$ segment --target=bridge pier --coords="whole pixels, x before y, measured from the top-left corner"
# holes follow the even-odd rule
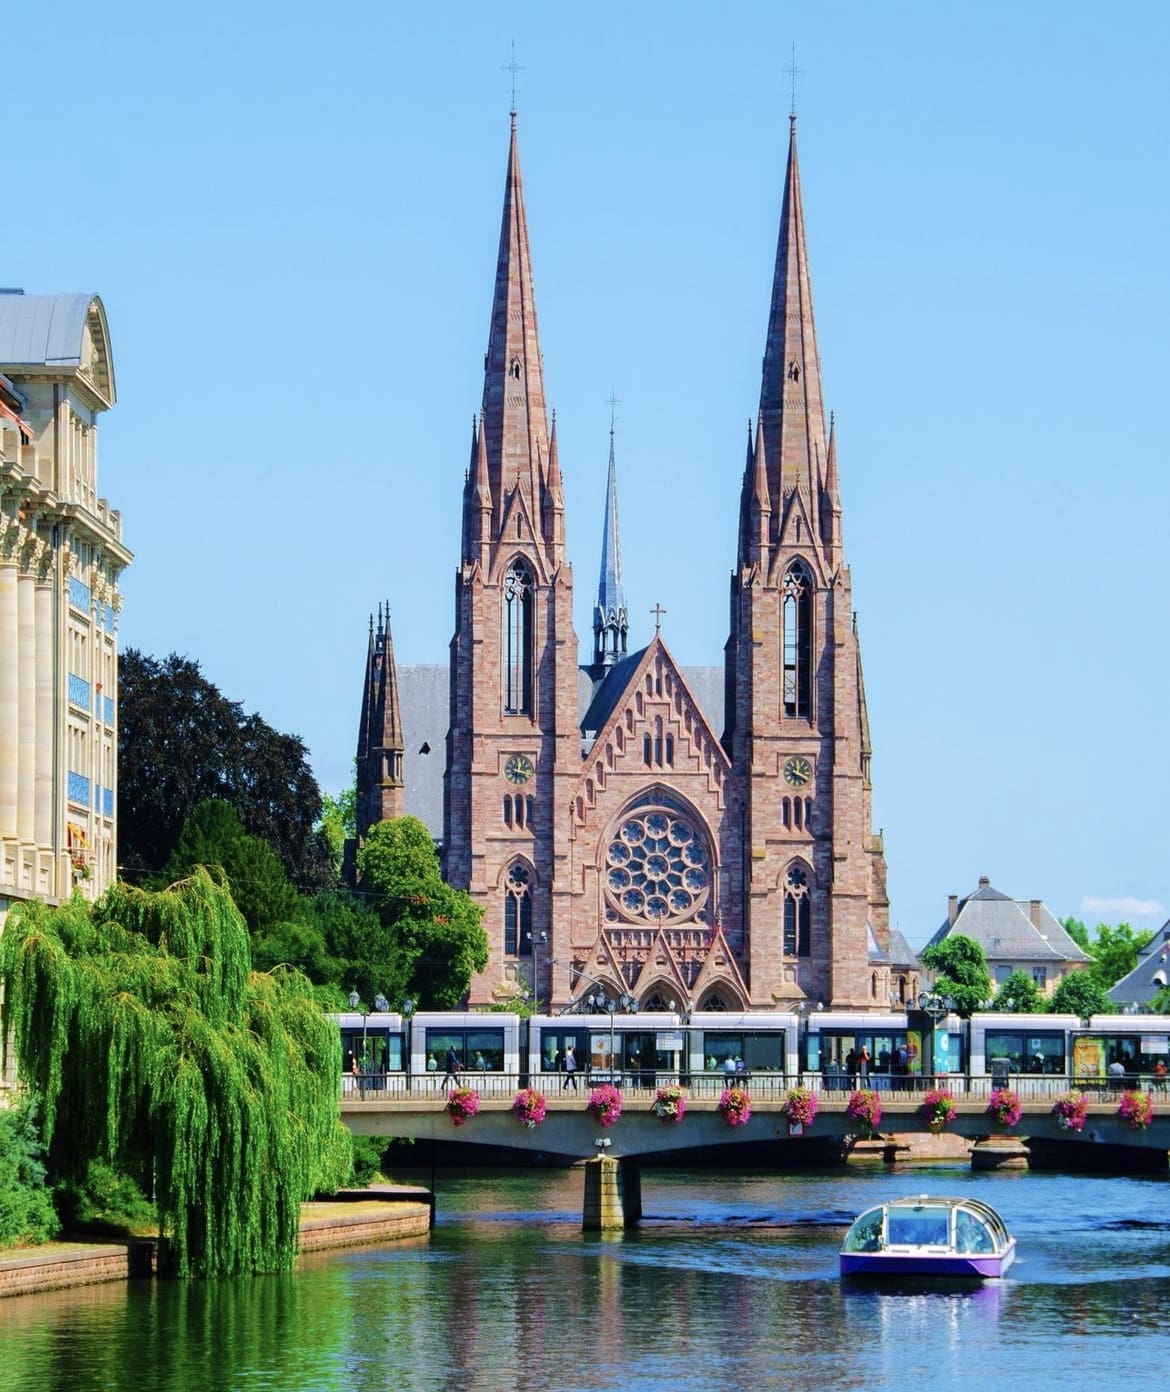
[[[641,1184],[640,1169],[635,1161],[600,1155],[585,1161],[584,1169],[583,1231],[617,1231],[636,1226],[642,1215]]]

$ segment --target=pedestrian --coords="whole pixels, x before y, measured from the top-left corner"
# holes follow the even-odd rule
[[[577,1091],[576,1074],[577,1066],[574,1047],[573,1043],[568,1043],[565,1048],[564,1063],[564,1078],[562,1084],[562,1091],[570,1087]]]
[[[445,1063],[445,1074],[441,1084],[445,1090],[449,1082],[456,1087],[460,1087],[459,1071],[461,1064],[454,1046],[450,1046],[447,1052]]]
[[[851,1047],[846,1056],[846,1069],[851,1086],[856,1079],[857,1069],[857,1052]]]
[[[354,1087],[358,1088],[364,1097],[364,1089],[362,1075],[362,1070],[356,1051],[352,1056],[351,1073],[355,1081]]]
[[[857,1057],[857,1066],[858,1074],[863,1086],[868,1078],[870,1067],[870,1057],[867,1046],[863,1045]]]

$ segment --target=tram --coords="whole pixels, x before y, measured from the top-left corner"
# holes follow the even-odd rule
[[[680,1012],[667,1010],[623,1013],[571,1012],[523,1017],[505,1011],[343,1013],[333,1015],[341,1036],[345,1092],[396,1091],[442,1085],[449,1050],[459,1059],[460,1077],[491,1093],[529,1084],[550,1091],[571,1085],[564,1075],[565,1056],[571,1046],[579,1085],[609,1081],[626,1088],[651,1087],[679,1079],[700,1094],[723,1086],[730,1078],[769,1079],[779,1086],[803,1079],[830,1090],[856,1086],[862,1050],[869,1060],[866,1075],[876,1088],[916,1086],[899,1080],[959,1075],[1043,1091],[1042,1082],[1099,1086],[1120,1078],[1166,1087],[1157,1064],[1170,1065],[1170,1017],[1154,1015],[1098,1015],[1085,1024],[1075,1015],[977,1013],[966,1021],[953,1014],[934,1021],[919,1011],[859,1012]]]

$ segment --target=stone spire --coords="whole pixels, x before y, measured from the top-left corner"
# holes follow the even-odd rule
[[[489,342],[485,362],[483,411],[490,492],[494,511],[494,531],[497,536],[507,503],[519,487],[530,518],[540,519],[548,448],[548,424],[515,118],[513,114]]]
[[[362,701],[356,761],[356,815],[358,836],[363,839],[369,827],[381,821],[402,815],[404,808],[403,758],[404,750],[396,670],[390,627],[389,605],[379,605],[376,628],[372,614]]]
[[[802,493],[806,516],[815,517],[819,501],[821,463],[826,459],[825,422],[796,144],[796,116],[790,117],[790,143],[763,369],[760,414],[766,444],[774,537],[778,532],[796,491]]]
[[[628,609],[621,577],[621,562],[616,483],[614,429],[611,421],[608,477],[606,492],[598,598],[594,613],[594,629],[595,641],[593,665],[597,676],[626,655],[629,623]]]

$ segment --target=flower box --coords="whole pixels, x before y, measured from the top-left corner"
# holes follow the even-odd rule
[[[478,1092],[465,1086],[461,1086],[452,1089],[448,1097],[445,1109],[450,1116],[455,1126],[462,1126],[479,1111],[480,1101]]]
[[[679,1124],[686,1113],[687,1101],[686,1093],[680,1086],[672,1084],[657,1088],[651,1109],[664,1124]]]
[[[542,1093],[530,1087],[518,1092],[513,1101],[512,1110],[517,1120],[530,1130],[541,1124],[546,1116],[546,1100]]]
[[[587,1107],[590,1114],[604,1127],[612,1126],[621,1115],[622,1099],[620,1091],[611,1084],[602,1084],[591,1092]]]
[[[739,1086],[731,1086],[724,1089],[716,1108],[723,1116],[728,1126],[733,1127],[747,1124],[751,1117],[751,1099],[746,1089]]]

